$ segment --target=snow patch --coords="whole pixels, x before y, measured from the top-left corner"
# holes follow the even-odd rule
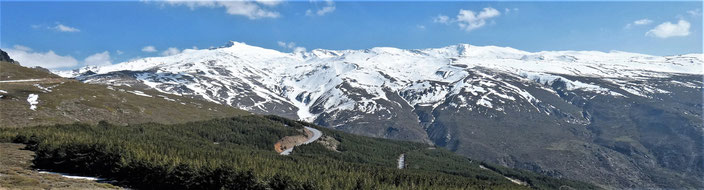
[[[147,94],[141,91],[135,90],[131,91],[127,91],[127,92],[137,95],[147,97],[154,97],[152,96]]]
[[[403,169],[405,166],[405,154],[400,154],[402,155],[399,155],[398,162],[398,164],[397,168],[399,169]]]
[[[73,179],[87,180],[94,181],[103,181],[106,179],[102,178],[95,177],[83,176],[71,175],[66,173],[62,173],[45,171],[40,171],[37,173],[44,174],[52,174],[59,175],[66,178]]]
[[[34,82],[44,80],[42,79],[24,79],[22,80],[6,80],[0,81],[0,83],[8,83],[23,82]]]
[[[161,92],[178,95],[198,96],[208,101],[239,107],[246,110],[267,112],[267,105],[289,105],[296,108],[298,117],[307,121],[314,121],[322,112],[329,113],[345,110],[351,110],[372,113],[390,110],[376,102],[387,101],[398,92],[409,105],[435,106],[446,102],[445,98],[467,92],[473,96],[450,102],[452,106],[473,108],[474,104],[498,110],[509,109],[501,106],[524,99],[534,105],[540,101],[526,91],[492,74],[477,72],[489,70],[493,73],[507,73],[550,85],[557,81],[565,82],[567,90],[587,91],[612,96],[625,96],[606,87],[570,79],[561,76],[576,76],[598,78],[636,79],[640,78],[669,77],[674,73],[703,74],[701,54],[673,56],[655,56],[623,52],[576,51],[557,51],[527,52],[507,47],[477,46],[462,44],[440,48],[408,50],[386,47],[357,50],[324,50],[318,49],[301,53],[285,53],[232,41],[228,46],[218,48],[186,51],[172,56],[144,58],[102,67],[86,67],[63,74],[75,76],[92,73],[105,74],[116,71],[135,71],[137,81]],[[622,85],[620,88],[627,92],[642,96],[652,93],[668,93],[664,90],[651,87]],[[130,85],[133,81],[109,81],[105,79],[91,78],[91,82],[103,82],[118,85]],[[555,91],[544,86],[544,90]],[[253,103],[239,103],[248,101]]]
[[[30,109],[36,111],[38,102],[39,95],[35,94],[29,94],[27,100],[27,101],[30,105]]]
[[[171,102],[176,101],[176,100],[170,98],[164,95],[156,95],[160,97],[161,97],[166,100],[169,101],[173,101]]]
[[[52,92],[52,90],[51,89],[58,86],[58,84],[56,85],[45,87],[44,87],[39,84],[36,84],[32,85],[38,88],[46,93],[47,92]]]

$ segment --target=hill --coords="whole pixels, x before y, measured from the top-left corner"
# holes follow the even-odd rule
[[[547,175],[587,181],[615,188],[704,188],[704,161],[702,106],[702,54],[656,56],[625,52],[571,51],[526,52],[508,47],[480,46],[461,44],[438,48],[420,49],[402,49],[383,47],[358,50],[330,50],[318,49],[307,52],[286,53],[236,42],[219,48],[188,50],[172,56],[143,58],[109,66],[84,68],[74,71],[57,73],[89,83],[113,85],[127,85],[219,103],[261,114],[274,114],[290,118],[301,119],[323,126],[367,136],[431,143],[469,157],[500,165],[530,170]]]
[[[549,189],[566,188],[587,189],[598,188],[584,183],[548,177],[480,163],[424,144],[364,137],[326,129],[306,123],[273,116],[257,116],[253,115],[169,125],[150,123],[122,126],[101,122],[97,125],[77,124],[0,129],[0,141],[28,144],[28,149],[37,152],[33,163],[35,167],[60,172],[68,172],[117,180],[117,185],[141,189],[449,189]],[[322,131],[325,139],[337,141],[340,145],[332,149],[321,141],[297,147],[289,156],[281,155],[274,150],[274,143],[286,136],[303,134],[302,126],[310,126]],[[402,154],[407,154],[407,168],[397,169],[397,157]],[[523,186],[510,181],[507,177],[526,182]]]
[[[258,116],[227,106],[125,85],[115,86],[88,84],[54,75],[40,69],[28,68],[0,61],[0,104],[2,108],[0,122],[0,146],[5,154],[1,166],[0,188],[73,188],[106,189],[117,188],[111,185],[63,178],[50,174],[37,173],[37,169],[99,177],[112,181],[114,185],[140,189],[235,189],[405,189],[412,188],[435,189],[456,189],[479,188],[506,189],[598,188],[590,184],[545,176],[474,161],[425,144],[364,137],[326,129],[311,124],[274,116]],[[286,136],[300,136],[304,125],[323,131],[325,136],[315,143],[298,146],[290,156],[279,155],[274,149],[276,142]],[[405,155],[404,169],[397,169],[399,155]],[[27,150],[19,150],[20,145],[7,143],[23,143]]]
[[[177,123],[240,115],[249,115],[250,113],[229,106],[225,106],[209,102],[162,93],[152,90],[140,90],[126,86],[111,86],[87,84],[71,79],[66,79],[42,70],[24,67],[6,62],[0,62],[0,128],[75,123],[73,122],[94,123],[103,120],[122,125],[151,122],[168,123]]]

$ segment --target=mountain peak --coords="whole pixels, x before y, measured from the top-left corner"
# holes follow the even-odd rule
[[[217,47],[220,48],[224,48],[241,47],[254,47],[256,46],[252,46],[247,44],[243,42],[233,41],[229,41],[223,46]]]

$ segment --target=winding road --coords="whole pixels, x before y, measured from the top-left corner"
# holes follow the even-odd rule
[[[322,132],[314,128],[313,128],[306,126],[305,125],[305,130],[312,132],[313,136],[304,142],[299,144],[298,144],[293,147],[286,149],[279,154],[282,155],[288,155],[292,152],[294,147],[297,146],[298,146],[311,143],[317,140],[322,136]]]

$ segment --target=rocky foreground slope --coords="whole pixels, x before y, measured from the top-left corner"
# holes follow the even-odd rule
[[[104,67],[88,67],[58,74],[85,82],[156,90],[165,93],[202,99],[255,112],[302,119],[332,128],[370,136],[426,142],[442,146],[461,154],[499,164],[531,170],[554,176],[583,180],[611,187],[689,187],[704,188],[701,181],[704,171],[702,104],[702,55],[654,56],[623,52],[568,51],[526,52],[510,48],[489,46],[483,47],[464,44],[432,49],[407,50],[392,48],[374,48],[362,50],[313,50],[309,52],[285,53],[235,42],[223,47],[203,50],[187,50],[174,56],[145,58]]]
[[[15,64],[0,61],[0,128],[26,127],[40,125],[68,124],[78,122],[95,124],[102,120],[117,124],[133,124],[149,122],[170,123],[177,123],[243,115],[250,115],[250,113],[231,107],[210,102],[161,93],[153,90],[138,89],[124,86],[118,87],[90,84],[86,84],[76,80],[63,78],[36,68],[28,68]]]

